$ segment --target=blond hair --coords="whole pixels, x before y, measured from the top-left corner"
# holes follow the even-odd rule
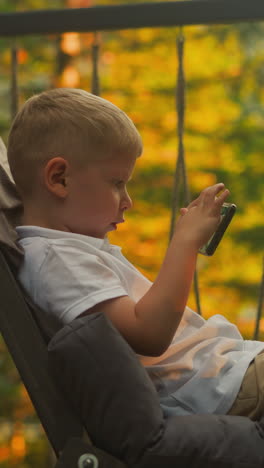
[[[27,100],[14,119],[10,132],[8,142],[8,160],[13,177],[22,195],[31,194],[40,168],[48,162],[53,157],[60,156],[79,165],[84,165],[88,162],[115,156],[129,155],[139,157],[142,151],[142,143],[141,138],[131,119],[121,110],[117,106],[106,100],[80,89],[58,88],[34,96]]]

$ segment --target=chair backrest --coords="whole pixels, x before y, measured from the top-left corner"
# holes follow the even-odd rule
[[[42,333],[33,316],[29,306],[26,302],[23,294],[10,268],[3,252],[0,249],[0,329],[6,344],[34,406],[50,442],[56,454],[60,452],[71,437],[82,437],[83,431],[82,425],[60,391],[55,385],[51,378],[48,367],[48,357],[47,344]]]

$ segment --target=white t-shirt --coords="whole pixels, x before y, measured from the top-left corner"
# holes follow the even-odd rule
[[[34,301],[48,314],[56,314],[63,324],[68,323],[85,311],[104,300],[127,295],[137,302],[151,286],[151,282],[140,273],[122,254],[120,247],[109,244],[108,239],[99,239],[77,234],[30,226],[19,226],[17,230],[20,245],[24,248],[25,258],[19,273],[19,280]],[[236,326],[227,321],[222,315],[216,315],[206,320],[187,307],[173,340],[166,352],[160,357],[139,357],[157,388],[163,410],[177,414],[200,414],[209,413],[224,414],[228,412],[236,397],[249,364],[264,348],[264,343],[253,341],[243,340]]]

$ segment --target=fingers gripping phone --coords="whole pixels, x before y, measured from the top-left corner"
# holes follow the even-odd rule
[[[216,230],[207,243],[199,249],[199,253],[208,256],[212,256],[214,253],[224,234],[236,211],[236,205],[229,203],[224,203],[221,208],[221,213],[220,211],[221,218],[220,222]]]

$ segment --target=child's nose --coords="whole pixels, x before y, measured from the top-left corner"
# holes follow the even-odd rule
[[[127,191],[126,192],[122,200],[122,201],[121,205],[123,210],[127,210],[131,208],[133,204],[132,200],[129,195]]]

